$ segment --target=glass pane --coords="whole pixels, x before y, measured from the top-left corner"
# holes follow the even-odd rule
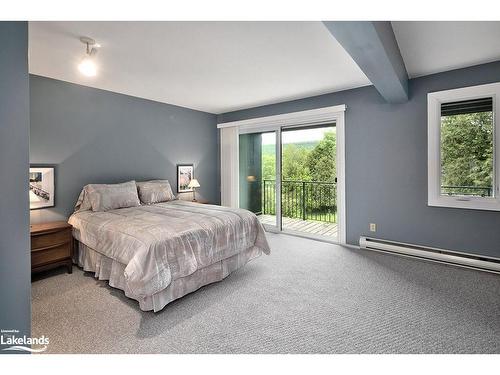
[[[276,214],[276,132],[267,132],[263,133],[241,134],[239,137],[239,161],[240,177],[239,181],[240,191],[240,207],[251,211],[258,215],[261,222],[272,227],[277,225]]]
[[[322,236],[337,237],[336,162],[336,128],[333,124],[317,127],[286,129],[282,130],[282,183],[281,192],[282,226],[283,230],[298,232],[315,236]]]
[[[441,153],[441,194],[455,196],[475,196],[490,197],[494,195],[493,183],[494,179],[493,158],[494,140],[493,127],[493,115],[491,102],[484,104],[485,99],[480,99],[473,101],[467,101],[443,104],[441,111],[440,147]],[[483,101],[479,105],[476,101]]]

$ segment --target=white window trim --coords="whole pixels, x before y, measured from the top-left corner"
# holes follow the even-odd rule
[[[339,229],[338,243],[342,245],[346,245],[346,223],[345,170],[345,117],[346,105],[339,105],[309,110],[289,113],[218,124],[217,128],[222,129],[226,128],[237,127],[240,134],[269,130],[270,131],[286,127],[311,124],[320,124],[334,121],[336,123],[337,145],[337,195],[339,210]],[[234,198],[239,192],[238,179],[225,178],[229,181],[233,181],[231,189],[228,185],[225,190],[231,190],[231,194]],[[235,168],[230,172],[224,169],[221,164],[221,174],[235,173]],[[236,148],[238,148],[238,140],[236,140]]]
[[[237,126],[240,130],[240,134],[268,130],[272,130],[282,126],[304,125],[314,123],[320,123],[335,120],[340,113],[344,113],[346,109],[346,105],[339,105],[303,111],[249,119],[218,124],[217,127],[220,128],[232,127]]]
[[[488,84],[430,93],[428,95],[428,205],[432,206],[458,208],[500,211],[499,177],[500,175],[500,162],[498,158],[500,154],[498,149],[500,146],[500,116],[496,116],[500,111],[500,83]],[[493,97],[494,153],[493,157],[494,183],[494,197],[447,196],[441,195],[441,173],[440,140],[441,112],[441,103],[443,103],[473,99],[483,98],[486,97]]]

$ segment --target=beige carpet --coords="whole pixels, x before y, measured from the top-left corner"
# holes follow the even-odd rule
[[[125,297],[122,293],[75,267],[72,276],[61,271],[52,271],[35,277],[32,286],[32,328],[34,337],[44,334],[50,338],[49,353],[56,353],[500,353],[500,276],[372,252],[348,249],[333,245],[284,235],[269,234],[272,255],[258,258],[223,281],[203,288],[169,305],[159,313],[141,312],[136,302]]]

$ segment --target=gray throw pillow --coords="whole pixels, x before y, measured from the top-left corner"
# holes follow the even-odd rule
[[[137,185],[140,199],[143,204],[151,204],[170,201],[176,199],[176,198],[172,191],[171,186],[168,180],[150,180],[152,181],[138,182]]]
[[[84,188],[92,209],[94,211],[106,211],[121,208],[141,206],[137,192],[137,189],[135,181],[129,181],[129,182],[118,184],[89,184]]]

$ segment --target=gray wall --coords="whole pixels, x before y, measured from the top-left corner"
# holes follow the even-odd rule
[[[30,163],[56,164],[56,204],[55,208],[31,211],[32,222],[44,221],[68,217],[72,212],[74,205],[83,186],[90,183],[116,183],[132,179],[139,180],[165,178],[170,180],[172,188],[176,190],[176,163],[194,163],[195,175],[201,185],[199,196],[214,202],[219,202],[219,191],[216,116],[211,114],[64,82],[38,76],[30,75],[31,110],[30,149]]]
[[[28,53],[28,22],[0,22],[0,169],[1,183],[0,206],[0,329],[15,329],[20,332],[15,336],[30,335],[31,317],[31,296],[28,190],[29,120],[29,104]]]
[[[360,235],[369,235],[368,226],[371,221],[377,224],[376,237],[500,257],[500,212],[427,207],[427,96],[429,92],[500,81],[500,62],[487,64],[409,80],[410,101],[403,104],[386,104],[373,86],[271,105],[219,115],[218,122],[225,122],[341,104],[347,104],[346,121],[346,165],[347,243],[358,244]]]

